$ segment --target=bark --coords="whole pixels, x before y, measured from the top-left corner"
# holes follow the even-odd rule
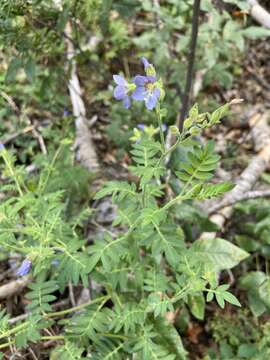
[[[266,198],[270,197],[270,190],[254,190],[256,191],[251,191],[241,194],[236,197],[231,199],[231,201],[227,200],[226,203],[216,203],[218,204],[212,206],[208,211],[208,215],[209,213],[210,215],[220,210],[225,207],[231,206],[237,203],[237,202],[254,199],[262,198]]]
[[[79,162],[84,166],[91,171],[95,171],[99,170],[99,166],[98,159],[95,149],[90,130],[87,124],[86,114],[86,110],[84,102],[82,98],[82,93],[79,80],[77,73],[76,62],[74,58],[75,53],[74,44],[68,39],[71,38],[71,27],[69,23],[67,23],[65,31],[68,36],[66,39],[67,49],[67,58],[71,65],[71,73],[68,87],[70,95],[71,102],[73,110],[73,114],[75,118],[76,132],[76,137],[74,146],[77,151],[76,155]]]
[[[258,2],[257,0],[248,0],[248,4],[250,5],[250,15],[260,24],[265,27],[270,29],[270,13],[265,10]]]

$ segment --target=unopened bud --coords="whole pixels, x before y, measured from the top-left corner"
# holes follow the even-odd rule
[[[190,128],[190,134],[192,135],[196,135],[200,133],[200,129],[198,127],[194,126]]]
[[[193,123],[193,120],[190,118],[186,118],[188,119],[185,119],[183,126],[186,130],[187,129],[190,128]]]
[[[173,135],[175,135],[179,134],[179,130],[177,126],[170,126],[170,130]]]
[[[147,76],[156,76],[156,72],[154,66],[151,64],[149,64],[146,69],[146,72]]]

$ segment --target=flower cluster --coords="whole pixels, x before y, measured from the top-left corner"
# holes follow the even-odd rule
[[[150,64],[146,58],[142,58],[142,61],[146,75],[136,75],[130,83],[121,75],[113,75],[113,78],[117,86],[115,87],[114,92],[114,96],[117,100],[121,100],[125,108],[129,108],[131,104],[131,100],[140,101],[144,101],[146,108],[152,111],[156,106],[163,92],[162,85],[161,81],[157,81],[156,74],[155,70],[152,64]]]

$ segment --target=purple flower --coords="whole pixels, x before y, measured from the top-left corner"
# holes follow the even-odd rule
[[[117,85],[114,90],[114,97],[118,100],[122,100],[124,106],[127,110],[130,107],[131,103],[130,97],[128,94],[129,89],[129,85],[127,81],[120,75],[113,75],[113,78],[115,82]]]
[[[32,264],[30,260],[26,259],[25,259],[20,266],[16,272],[17,275],[22,276],[27,275],[29,272],[31,268]]]
[[[141,123],[142,124],[138,124],[137,127],[138,129],[143,131],[145,127],[145,124]]]
[[[145,57],[142,57],[141,60],[144,66],[144,70],[146,71],[148,67],[152,65],[152,63],[151,65]]]
[[[136,84],[136,88],[132,94],[132,98],[135,100],[140,101],[144,101],[147,108],[147,109],[151,110],[154,109],[157,103],[160,96],[160,89],[156,87],[155,88],[156,78],[155,76],[145,76],[137,75],[134,79],[134,83]]]
[[[70,115],[70,112],[65,108],[63,112],[63,117],[66,117]]]
[[[0,142],[0,151],[4,150],[5,149],[4,145]]]

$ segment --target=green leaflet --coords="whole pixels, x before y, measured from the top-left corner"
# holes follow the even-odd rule
[[[212,239],[200,239],[195,241],[192,245],[189,251],[188,256],[195,259],[194,261],[199,263],[208,264],[216,271],[220,271],[225,269],[229,269],[239,264],[242,260],[246,259],[249,255],[248,253],[230,242],[226,240],[219,238]]]
[[[205,147],[198,146],[194,147],[193,151],[188,152],[186,162],[180,163],[181,170],[176,172],[177,177],[184,182],[191,184],[195,182],[201,182],[210,180],[213,176],[213,171],[216,167],[220,157],[214,153],[214,143],[209,141]]]
[[[26,298],[32,301],[30,303],[27,308],[32,311],[39,312],[49,312],[51,311],[51,307],[48,303],[52,302],[57,299],[55,295],[51,295],[58,290],[58,286],[56,282],[51,280],[52,281],[48,281],[44,282],[41,278],[39,282],[28,284],[28,288],[32,290],[30,291],[26,294]]]

